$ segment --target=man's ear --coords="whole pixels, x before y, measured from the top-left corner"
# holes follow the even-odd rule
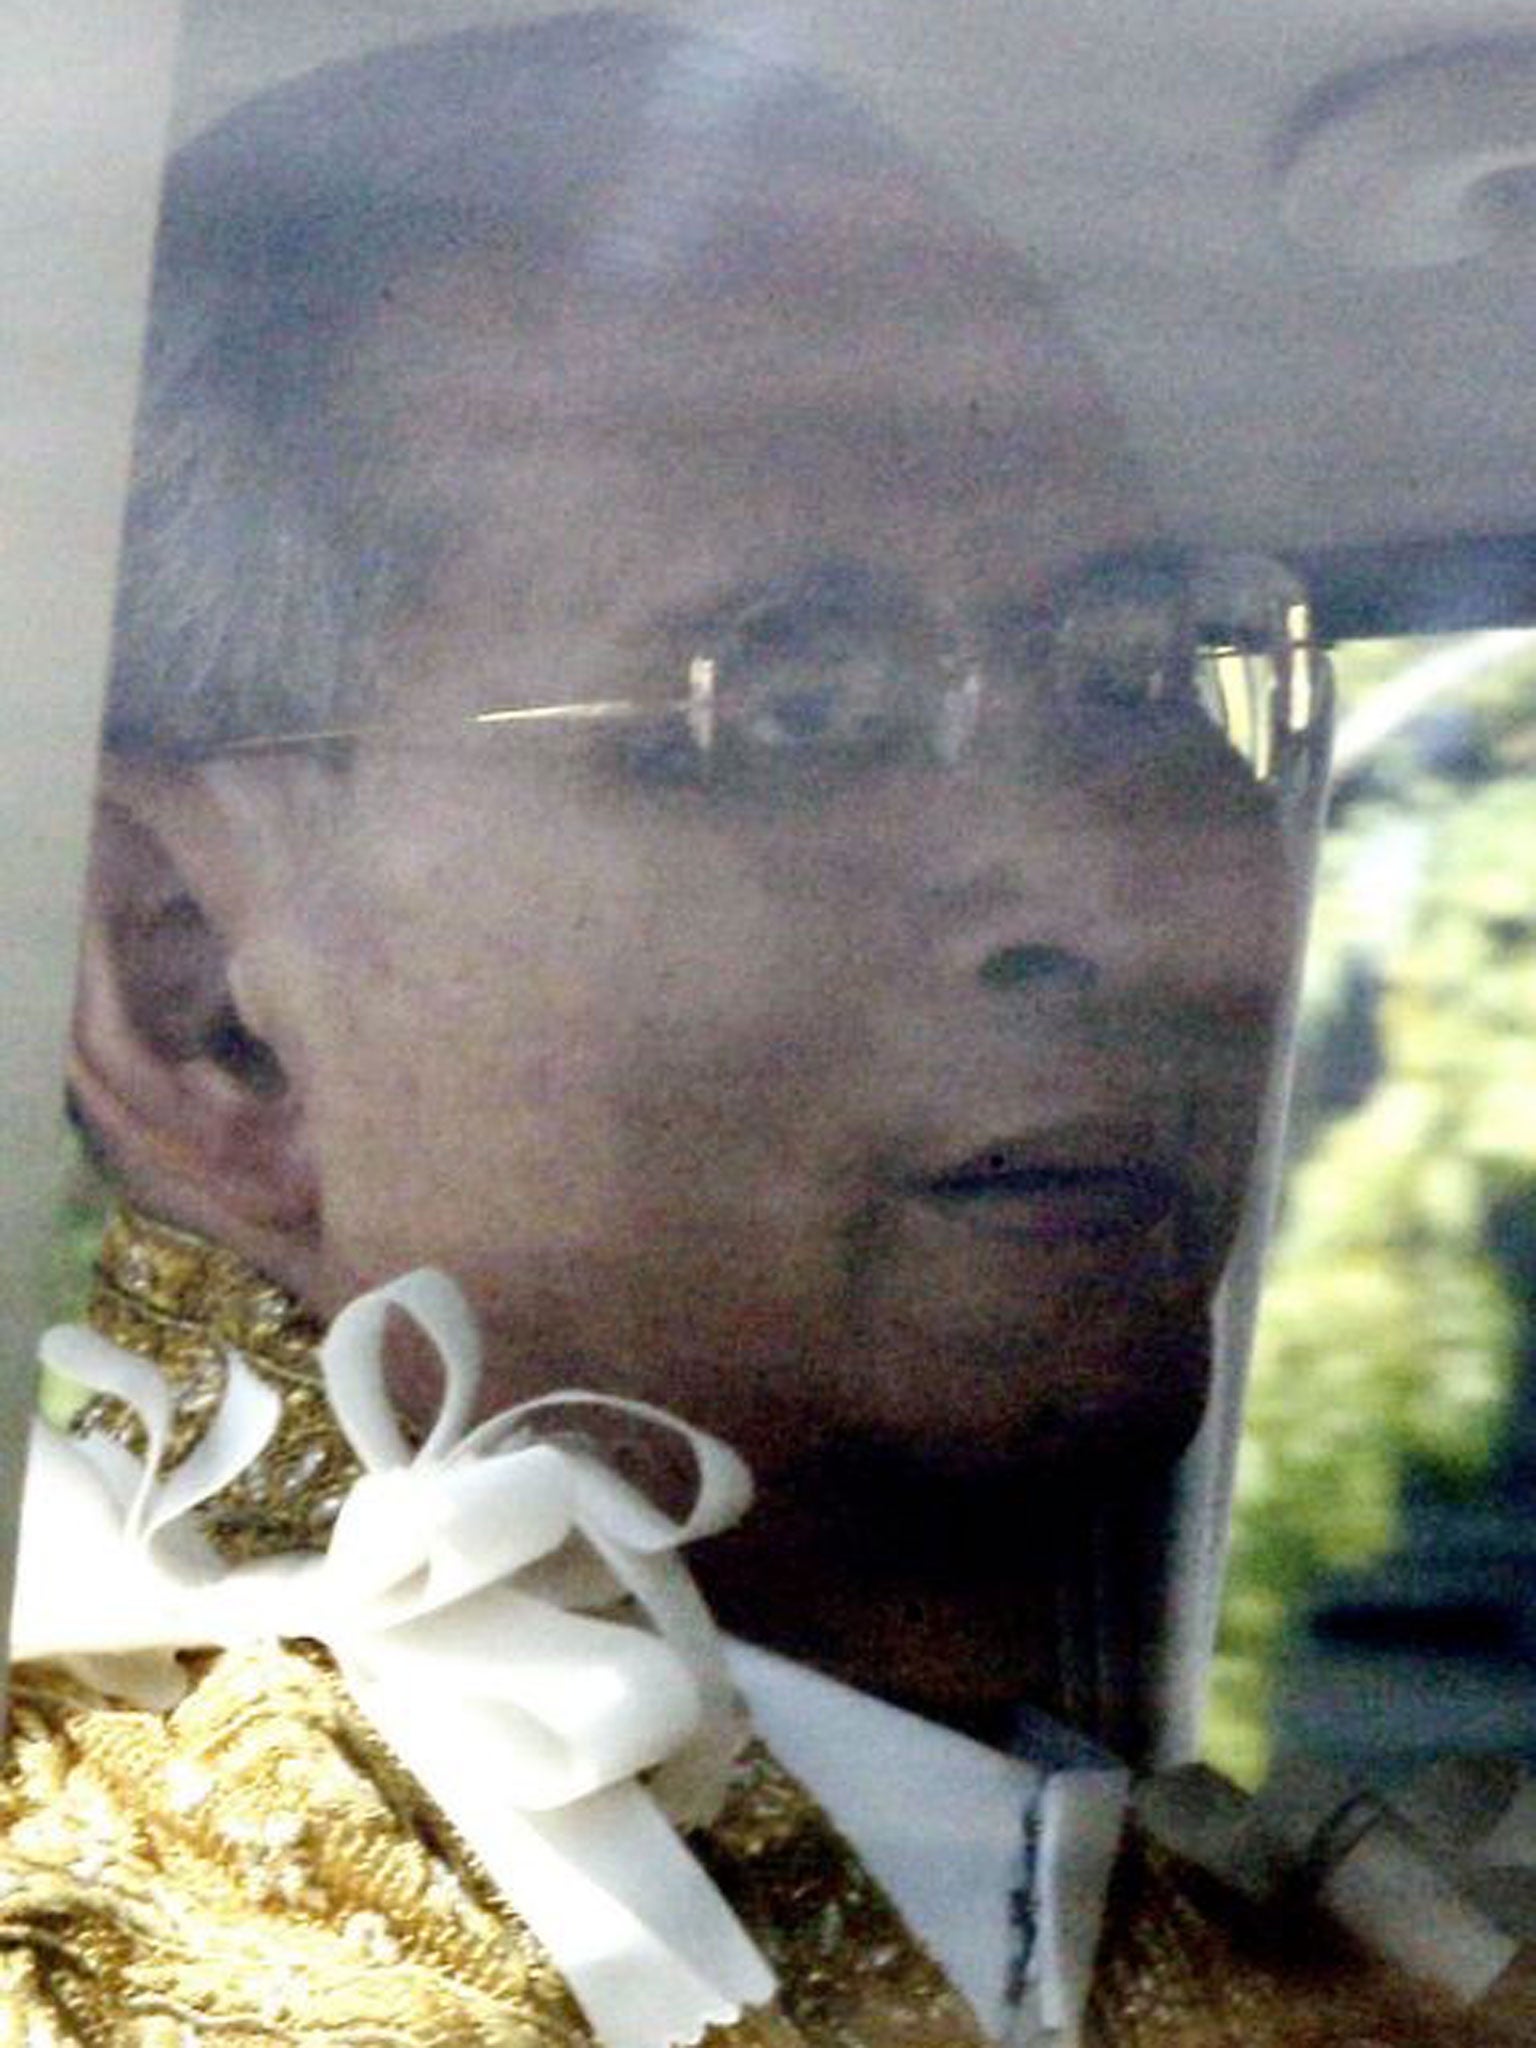
[[[291,1067],[244,1014],[237,996],[237,958],[249,905],[242,893],[229,827],[196,775],[110,766],[98,799],[83,929],[69,1086],[86,1128],[133,1198],[158,1218],[200,1231],[286,1278],[301,1266],[318,1224],[318,1193],[306,1142],[304,1102]]]

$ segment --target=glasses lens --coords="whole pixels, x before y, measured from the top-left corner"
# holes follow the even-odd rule
[[[1315,790],[1326,768],[1331,696],[1328,663],[1314,641],[1304,588],[1288,569],[1264,556],[1240,556],[1179,565],[1134,560],[1102,563],[1077,579],[1054,609],[1006,608],[972,631],[941,627],[901,585],[855,564],[818,565],[767,583],[689,623],[656,675],[616,678],[612,695],[489,706],[430,730],[412,721],[239,739],[218,752],[394,741],[425,748],[482,734],[525,743],[546,760],[558,743],[644,787],[826,791],[884,768],[915,763],[950,767],[982,749],[1036,759],[1056,741],[1079,767],[1128,769],[1211,727],[1257,783],[1296,803]]]
[[[650,717],[642,712],[605,735],[598,719],[587,730],[638,778],[659,783],[791,789],[824,786],[912,762],[952,766],[973,754],[1087,773],[1135,769],[1215,731],[1255,782],[1293,800],[1316,786],[1327,744],[1328,679],[1300,584],[1277,562],[1247,556],[1186,567],[1126,562],[1101,565],[1076,582],[1053,616],[1033,610],[991,621],[985,634],[945,633],[875,577],[849,570],[821,571],[765,592],[700,636],[707,650],[686,662],[687,692]]]

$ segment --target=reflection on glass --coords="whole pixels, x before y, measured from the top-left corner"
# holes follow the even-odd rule
[[[1326,727],[1325,683],[1294,580],[1261,559],[1208,565],[1167,548],[1113,412],[1016,253],[960,209],[897,142],[808,75],[632,16],[573,16],[403,48],[286,83],[192,142],[168,181],[130,509],[72,1090],[80,1122],[147,1222],[120,1227],[101,1316],[195,1380],[184,1432],[196,1439],[223,1342],[266,1358],[290,1432],[223,1527],[249,1554],[278,1527],[320,1540],[343,1483],[304,1362],[318,1325],[363,1291],[429,1261],[458,1279],[487,1331],[486,1408],[572,1384],[667,1409],[736,1446],[757,1476],[755,1512],[698,1551],[698,1580],[731,1632],[915,1715],[911,1773],[934,1737],[1010,1777],[1021,1709],[1045,1709],[1140,1756],[1157,1742],[1172,1475],[1210,1391],[1212,1305],[1237,1234],[1288,984]],[[938,1951],[991,2025],[1047,2026],[1039,1955],[1061,1932],[1023,1877],[1015,1790],[998,1795],[980,1962]],[[440,1398],[429,1348],[395,1330],[393,1394],[419,1430]],[[676,1476],[638,1423],[607,1450],[663,1499]],[[834,1707],[779,1707],[761,1675],[764,1724],[806,1730]],[[857,1781],[857,1734],[829,1767],[829,1800]]]
[[[999,1740],[1020,1697],[1051,1698],[1063,1473],[1157,1475],[1203,1405],[1209,1304],[1234,1233],[1293,934],[1285,784],[1316,779],[1305,624],[1293,584],[1261,563],[1203,572],[1164,558],[1113,417],[1011,252],[959,212],[900,150],[810,79],[648,27],[578,22],[388,54],[258,100],[187,151],[169,186],[123,590],[94,966],[117,1001],[85,1005],[77,1103],[139,1201],[240,1251],[322,1313],[426,1256],[451,1267],[490,1322],[499,1395],[573,1378],[676,1406],[743,1449],[764,1505],[701,1569],[735,1626]],[[592,83],[620,66],[640,78],[618,116]]]
[[[1335,654],[1341,717],[1302,1018],[1290,1172],[1259,1325],[1208,1744],[1225,1769],[1256,1783],[1270,1749],[1327,1758],[1360,1780],[1401,1782],[1447,1754],[1528,1755],[1536,1744],[1536,1698],[1528,1636],[1536,1603],[1529,1466],[1531,1209],[1536,1163],[1530,1031],[1536,811],[1528,772],[1536,649],[1530,632],[1501,631],[1343,646]]]

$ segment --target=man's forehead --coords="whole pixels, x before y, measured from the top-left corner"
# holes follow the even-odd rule
[[[1143,507],[1060,421],[981,424],[963,407],[937,403],[893,413],[862,394],[832,400],[659,416],[648,409],[581,420],[495,422],[483,408],[419,407],[412,423],[411,488],[441,520],[445,539],[424,608],[435,630],[470,637],[498,629],[510,643],[534,629],[576,627],[584,638],[695,610],[706,613],[805,562],[860,563],[903,583],[923,608],[964,613],[1001,602],[1047,598],[1088,559],[1146,543],[1152,532]]]
[[[963,431],[1027,455],[1064,436],[1123,490],[1132,489],[1128,456],[1099,381],[1017,252],[967,212],[911,154],[816,78],[654,23],[590,17],[503,37],[461,37],[322,73],[255,103],[191,149],[175,182],[164,250],[195,287],[206,264],[218,304],[255,293],[249,346],[263,383],[319,410],[338,399],[362,435],[342,451],[378,471],[392,456],[389,428],[421,450],[579,424],[620,431],[677,416],[751,436],[819,410],[867,441]],[[269,270],[282,312],[260,305]]]
[[[457,666],[473,644],[500,648],[531,623],[622,621],[650,611],[660,581],[681,605],[805,558],[887,560],[946,600],[1044,589],[1090,557],[1154,540],[1156,523],[1104,388],[1022,260],[887,140],[838,118],[820,87],[779,77],[772,92],[717,96],[706,124],[660,94],[626,146],[555,124],[464,211],[386,186],[351,194],[353,212],[375,225],[367,259],[325,243],[338,283],[316,282],[326,409],[337,408],[335,448],[397,530],[423,534],[408,616],[393,616],[395,646],[424,626]],[[489,104],[482,111],[488,145],[505,138]]]
[[[788,265],[774,290],[569,297],[530,320],[514,263],[439,266],[403,279],[353,368],[364,429],[403,450],[412,487],[448,511],[536,529],[553,551],[601,545],[585,528],[596,517],[622,542],[624,524],[675,533],[725,516],[759,529],[764,548],[850,550],[858,527],[906,535],[914,549],[1002,554],[1022,579],[1049,578],[1084,557],[1152,540],[1156,525],[1119,424],[1084,359],[1007,269],[984,263],[974,246],[946,265],[960,288],[884,294],[843,278],[827,288]]]
[[[516,242],[461,258],[420,259],[393,280],[358,342],[357,363],[408,399],[434,394],[521,406],[542,420],[584,420],[705,403],[728,415],[795,405],[806,394],[876,409],[991,410],[994,422],[1069,417],[1079,432],[1123,448],[1123,438],[1094,369],[1011,252],[966,221],[932,206],[882,222],[824,218],[813,210],[786,211],[770,247],[747,259],[631,279],[551,272],[526,264]]]

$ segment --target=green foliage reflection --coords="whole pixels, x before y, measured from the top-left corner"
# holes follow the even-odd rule
[[[1490,633],[1437,642],[1376,642],[1341,650],[1340,776],[1325,848],[1304,1010],[1293,1159],[1261,1313],[1207,1746],[1213,1761],[1248,1782],[1262,1775],[1276,1659],[1301,1604],[1329,1572],[1370,1562],[1395,1546],[1403,1479],[1450,1490],[1473,1488],[1487,1463],[1513,1379],[1522,1309],[1490,1254],[1489,1219],[1536,1209],[1536,634]]]

